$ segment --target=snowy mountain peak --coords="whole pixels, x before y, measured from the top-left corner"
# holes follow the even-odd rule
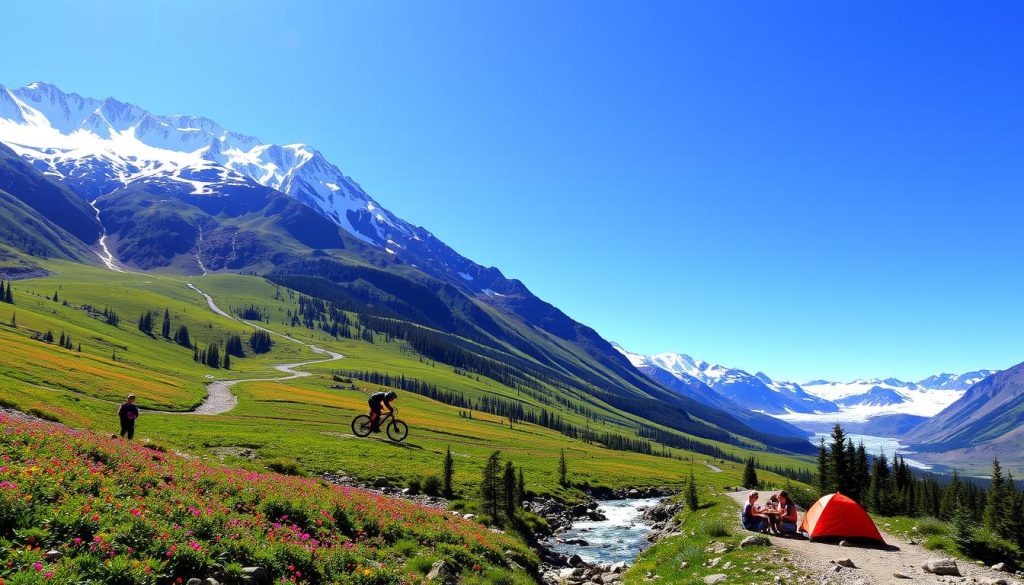
[[[181,182],[183,177],[229,177],[231,181],[249,180],[282,192],[312,207],[358,238],[384,248],[390,240],[414,237],[416,229],[384,209],[321,153],[304,144],[275,145],[262,143],[256,137],[226,130],[208,117],[180,115],[162,116],[113,98],[94,99],[67,92],[46,82],[35,82],[14,90],[0,85],[0,140],[47,173],[62,180],[89,200],[140,180],[158,178]],[[216,194],[215,181],[190,180],[195,195]],[[211,164],[227,170],[209,173]]]

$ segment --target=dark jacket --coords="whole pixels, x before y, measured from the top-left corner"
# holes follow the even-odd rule
[[[126,402],[121,405],[118,411],[118,416],[122,422],[132,422],[139,417],[139,411],[137,406]]]

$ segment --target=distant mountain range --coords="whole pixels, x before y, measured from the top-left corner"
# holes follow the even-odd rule
[[[301,144],[273,145],[197,116],[161,116],[113,98],[91,99],[39,82],[16,89],[0,88],[0,243],[37,256],[103,264],[115,269],[168,271],[193,275],[225,270],[250,272],[354,312],[387,318],[407,328],[420,342],[458,363],[502,364],[511,383],[540,384],[561,395],[543,397],[546,404],[586,403],[588,411],[636,425],[636,435],[666,444],[692,446],[691,437],[795,453],[811,453],[799,430],[766,416],[760,429],[747,423],[761,418],[696,400],[644,375],[595,331],[536,296],[521,281],[506,278],[496,267],[483,267],[463,257],[428,232],[390,213],[315,149]]]
[[[752,374],[744,370],[711,363],[678,353],[664,353],[647,356],[630,352],[615,344],[616,348],[628,358],[633,365],[649,376],[665,381],[670,378],[680,382],[678,386],[668,385],[696,399],[711,403],[723,399],[749,410],[769,414],[798,426],[817,429],[810,423],[837,422],[863,424],[870,420],[900,415],[899,423],[890,418],[884,428],[906,430],[957,402],[969,388],[993,374],[994,370],[982,370],[960,374],[937,374],[916,382],[905,382],[895,378],[877,379],[860,379],[850,382],[835,382],[816,380],[802,384],[774,380],[762,372]]]

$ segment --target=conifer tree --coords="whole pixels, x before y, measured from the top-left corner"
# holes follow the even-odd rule
[[[65,347],[66,341],[64,332],[62,331],[59,338],[59,344],[61,347]]]
[[[494,451],[489,457],[483,471],[480,491],[483,509],[496,521],[499,517],[501,506],[502,480],[501,476],[500,451]]]
[[[53,302],[59,302],[58,290],[57,292],[56,289],[52,298]]]
[[[687,487],[687,492],[686,497],[687,505],[691,511],[696,511],[699,507],[698,493],[695,478],[695,477],[691,468],[689,480]]]
[[[191,348],[192,344],[188,328],[184,325],[180,325],[177,329],[175,333],[174,340],[177,344],[187,348]]]
[[[10,325],[13,328],[17,328],[16,313],[12,313],[12,315]]]
[[[946,486],[942,493],[939,506],[939,517],[944,520],[952,520],[961,500],[961,483],[959,477],[958,472],[954,470],[951,480]]]
[[[161,332],[162,337],[166,339],[170,339],[171,329],[171,324],[169,312],[169,309],[165,308]]]
[[[10,281],[7,284],[7,291],[5,297],[3,301],[9,304],[14,304],[12,288]]]
[[[452,454],[449,446],[447,450],[443,465],[442,482],[444,497],[451,499],[453,493],[453,484],[454,464]]]
[[[742,479],[743,487],[750,489],[756,489],[759,484],[755,466],[755,461],[753,457],[749,457],[746,462]]]
[[[829,468],[830,486],[834,491],[842,494],[847,495],[849,491],[850,478],[849,474],[850,466],[847,460],[845,447],[847,442],[845,433],[840,424],[835,424],[832,435],[832,442],[830,448],[830,464]]]
[[[567,464],[565,456],[565,452],[563,448],[560,453],[559,468],[559,481],[560,485],[564,486],[568,486],[568,471]]]
[[[818,486],[821,496],[832,492],[831,483],[829,476],[829,461],[828,452],[825,445],[824,437],[821,437],[819,442],[818,461]]]
[[[1012,506],[1007,500],[1007,493],[1005,481],[998,458],[993,458],[991,484],[983,514],[984,527],[994,534],[1006,537],[1005,520]]]
[[[519,495],[520,501],[526,498],[526,493],[524,473],[522,467],[518,468],[517,488],[517,492]]]
[[[521,501],[517,489],[515,469],[511,461],[507,461],[505,465],[503,480],[503,495],[504,511],[506,518],[510,521],[514,520],[516,511],[519,506]]]
[[[228,369],[230,369],[230,354],[226,352],[225,353],[223,359],[223,368],[227,370]]]

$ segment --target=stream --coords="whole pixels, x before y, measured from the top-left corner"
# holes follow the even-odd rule
[[[651,530],[651,526],[642,522],[641,516],[644,510],[658,504],[662,498],[643,498],[639,499],[608,500],[599,502],[598,511],[605,515],[607,519],[602,521],[581,520],[574,522],[571,528],[557,534],[558,540],[549,544],[552,550],[567,556],[578,555],[589,564],[612,564],[622,561],[631,565],[636,558],[649,544],[647,537]],[[574,541],[582,539],[587,545],[566,543],[558,541]]]

